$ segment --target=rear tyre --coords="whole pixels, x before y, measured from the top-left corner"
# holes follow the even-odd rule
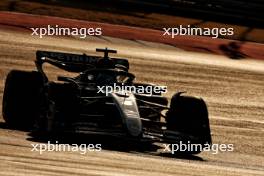
[[[166,115],[167,129],[173,131],[179,132],[183,134],[182,143],[199,144],[203,145],[207,143],[211,145],[211,135],[208,116],[208,112],[207,107],[203,99],[189,96],[182,96],[181,93],[176,93],[171,100],[170,108]],[[185,153],[196,154],[202,152],[199,150],[189,151]]]
[[[30,72],[15,70],[11,70],[7,76],[4,90],[2,107],[3,117],[8,126],[15,128],[26,130],[32,129],[37,117],[39,117],[40,113],[41,98],[42,96],[41,91],[43,87],[43,79],[42,75],[38,72],[34,71]]]

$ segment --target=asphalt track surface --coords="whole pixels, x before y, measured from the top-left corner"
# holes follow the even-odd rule
[[[237,60],[232,60],[223,56],[189,52],[170,46],[139,41],[136,42],[106,37],[96,38],[91,37],[84,40],[73,38],[46,37],[42,39],[30,36],[30,32],[20,31],[13,27],[0,27],[0,98],[2,98],[5,77],[11,69],[34,70],[35,51],[39,49],[91,54],[95,54],[95,47],[107,47],[117,49],[119,57],[128,57],[131,64],[131,72],[135,73],[139,82],[151,82],[161,85],[167,85],[169,91],[165,96],[170,97],[176,91],[187,91],[187,94],[203,97],[208,104],[210,116],[210,120],[213,136],[213,142],[217,144],[234,144],[234,152],[220,152],[216,155],[206,151],[194,157],[180,156],[173,156],[169,154],[162,154],[162,149],[158,152],[148,152],[133,150],[125,150],[126,144],[120,149],[103,148],[102,152],[89,152],[82,156],[79,152],[45,152],[41,154],[31,151],[31,144],[37,144],[39,141],[32,141],[26,132],[6,128],[2,117],[0,117],[0,175],[101,175],[230,175],[235,176],[264,175],[264,71],[264,62],[260,60],[247,59]],[[49,77],[54,78],[57,73],[53,67],[46,67]],[[89,139],[84,140],[89,144]]]

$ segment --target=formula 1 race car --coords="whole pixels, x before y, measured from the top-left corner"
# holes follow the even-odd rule
[[[26,129],[32,131],[40,131],[48,133],[67,133],[96,134],[116,136],[141,140],[145,140],[170,144],[174,144],[179,142],[206,145],[211,145],[211,135],[209,123],[207,107],[203,99],[184,95],[180,92],[174,94],[169,105],[167,98],[153,91],[159,86],[152,84],[137,83],[133,81],[135,77],[129,70],[129,63],[127,59],[117,58],[110,58],[107,53],[116,53],[116,50],[111,50],[107,49],[96,49],[96,51],[105,53],[103,57],[98,56],[82,55],[57,52],[43,51],[37,51],[35,64],[38,71],[25,71],[13,70],[9,72],[6,79],[3,100],[3,117],[8,126],[20,129]],[[77,77],[58,76],[58,80],[54,81],[50,81],[42,68],[44,63],[48,63],[58,68],[68,72],[79,73]],[[134,87],[136,91],[130,91],[126,90],[118,91],[112,89],[113,86],[121,86]],[[137,90],[144,88],[151,88],[152,92],[141,92]],[[187,152],[194,154],[201,152],[201,149]]]

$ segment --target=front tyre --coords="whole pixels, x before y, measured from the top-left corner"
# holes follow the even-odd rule
[[[203,99],[189,96],[184,96],[180,93],[176,93],[171,100],[170,108],[166,114],[167,130],[172,131],[178,132],[183,135],[180,137],[182,142],[186,144],[188,143],[193,144],[199,144],[203,146],[206,144],[211,144],[211,135],[209,123],[208,112],[207,107]],[[190,151],[185,153],[197,154],[202,151],[199,150],[195,151]]]

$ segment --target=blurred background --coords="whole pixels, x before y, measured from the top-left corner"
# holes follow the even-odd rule
[[[193,27],[207,27],[211,28],[218,27],[233,27],[235,32],[234,36],[220,36],[220,38],[225,38],[243,41],[248,41],[262,43],[264,42],[264,32],[263,28],[264,24],[264,7],[263,0],[253,0],[249,1],[243,0],[91,0],[87,1],[83,0],[0,0],[0,11],[9,11],[60,17],[115,24],[148,28],[160,30],[165,27],[176,27],[180,25],[190,25]]]

